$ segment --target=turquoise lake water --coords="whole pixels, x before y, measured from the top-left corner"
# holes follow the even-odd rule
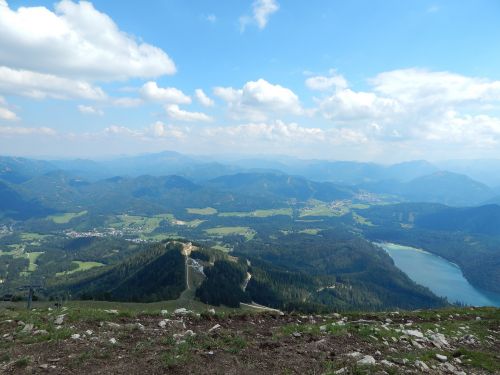
[[[421,285],[427,287],[437,295],[443,297],[447,297],[450,302],[459,302],[474,306],[495,306],[500,307],[500,294],[482,291],[472,286],[463,275],[458,266],[440,257],[422,250],[406,246],[388,243],[377,244],[384,249],[392,258],[396,266],[408,275],[412,280]]]

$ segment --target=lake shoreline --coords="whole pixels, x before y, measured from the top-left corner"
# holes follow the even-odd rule
[[[384,250],[393,260],[396,266],[415,282],[429,289],[438,296],[446,298],[452,303],[461,303],[474,306],[491,306],[500,307],[500,294],[483,290],[472,285],[465,277],[460,267],[456,264],[440,256],[419,248],[387,242],[373,243]]]

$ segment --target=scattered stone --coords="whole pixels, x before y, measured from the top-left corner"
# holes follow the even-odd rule
[[[34,328],[34,326],[35,325],[27,323],[29,324],[25,324],[24,327],[21,332],[26,333],[31,333]]]
[[[163,329],[164,328],[167,326],[168,320],[161,320],[158,324],[159,327]]]
[[[440,354],[436,354],[436,358],[441,362],[447,362],[448,358],[445,356]]]
[[[449,344],[444,335],[440,333],[432,333],[429,337],[430,340],[432,344],[438,348],[446,347],[450,345]]]
[[[114,345],[117,344],[117,340],[115,338],[111,338],[110,337],[109,342]]]
[[[409,336],[413,336],[415,337],[422,338],[424,337],[423,333],[417,330],[403,330],[403,333]]]
[[[428,365],[424,362],[420,360],[416,360],[415,363],[416,368],[423,372],[427,372],[431,370],[430,369]]]
[[[77,340],[80,339],[81,335],[79,334],[72,334],[71,337],[71,339]]]
[[[345,355],[355,358],[359,358],[363,356],[360,352],[356,351],[354,352],[348,353]]]
[[[54,324],[58,325],[62,325],[64,321],[65,315],[59,315],[55,318],[54,323]]]
[[[179,308],[174,311],[175,316],[176,315],[187,315],[192,313],[192,311],[188,310],[185,308]]]
[[[161,310],[160,313],[163,317],[164,316],[168,315],[168,310],[164,309],[165,310]]]
[[[320,332],[326,332],[327,326],[325,325],[323,325],[319,327]]]
[[[91,336],[93,333],[93,331],[89,329],[90,330],[86,330],[85,333],[87,336]]]
[[[481,319],[481,317],[477,316],[475,319],[476,321],[480,321]]]
[[[208,314],[209,313],[213,315],[217,314],[216,313],[215,309],[212,308],[208,310]]]
[[[376,361],[373,357],[369,355],[365,355],[362,359],[358,360],[357,363],[359,365],[375,365],[376,363]]]
[[[213,327],[208,330],[209,333],[221,327],[220,324],[217,324],[213,326]]]
[[[334,374],[338,375],[345,374],[347,373],[348,369],[345,367],[344,367],[340,369],[335,371]]]
[[[392,367],[396,365],[391,362],[385,359],[384,359],[380,361],[380,364],[387,367]]]
[[[119,311],[117,310],[113,310],[115,309],[109,310],[106,309],[103,311],[109,314],[118,315],[119,313]]]
[[[293,332],[292,335],[294,337],[298,338],[302,336],[301,333],[297,332]]]
[[[47,335],[50,333],[46,330],[37,330],[32,333],[35,335]]]
[[[412,346],[418,349],[422,349],[424,347],[421,344],[414,340],[412,340],[410,341]]]
[[[46,370],[50,367],[49,366],[48,364],[41,364],[40,363],[39,368]]]
[[[121,328],[121,325],[117,323],[111,322],[106,322],[105,324],[110,328],[115,329],[117,329]]]

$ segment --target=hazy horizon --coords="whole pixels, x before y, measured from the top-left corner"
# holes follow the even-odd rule
[[[171,150],[187,154],[210,155],[286,155],[308,159],[372,161],[385,164],[411,160],[500,159],[500,74],[497,63],[500,52],[495,49],[500,27],[494,15],[500,11],[500,3],[486,0],[472,3],[464,1],[392,1],[316,2],[313,7],[304,3],[287,3],[276,0],[188,3],[178,0],[142,3],[105,1],[79,2],[65,0],[54,3],[46,0],[14,1],[0,0],[0,153],[32,157],[95,158]],[[468,24],[466,38],[462,24]]]

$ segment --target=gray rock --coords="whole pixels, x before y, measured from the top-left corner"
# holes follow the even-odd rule
[[[24,327],[21,332],[26,333],[30,333],[34,329],[34,325],[29,323],[27,324],[25,324]]]
[[[440,354],[436,354],[436,358],[441,362],[447,362],[448,360],[449,359],[445,356]]]
[[[423,372],[427,372],[431,370],[430,369],[428,365],[424,362],[420,360],[416,360],[415,363],[416,368]]]
[[[65,315],[60,315],[55,318],[54,323],[57,325],[62,325],[64,321]]]
[[[369,355],[365,355],[362,359],[358,360],[357,363],[359,365],[375,365],[376,363],[376,361],[373,357]]]

